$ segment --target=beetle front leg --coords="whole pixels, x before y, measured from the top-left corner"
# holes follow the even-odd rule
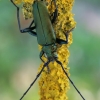
[[[65,40],[67,41],[57,38],[56,39],[56,43],[61,44],[59,45],[66,44],[68,43],[68,40]]]

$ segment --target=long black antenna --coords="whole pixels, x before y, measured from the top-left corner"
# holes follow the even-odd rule
[[[46,61],[48,62],[44,64],[41,70],[37,75],[33,82],[31,83],[29,87],[26,91],[22,96],[20,99],[20,100],[24,99],[23,98],[27,93],[36,81],[41,74],[44,69],[50,62],[51,61]]]
[[[82,98],[84,100],[85,100],[85,99],[77,88],[73,82],[68,75],[68,74],[65,70],[61,62],[56,59],[55,59],[57,63],[61,65],[62,69],[68,78],[71,83],[78,93]]]

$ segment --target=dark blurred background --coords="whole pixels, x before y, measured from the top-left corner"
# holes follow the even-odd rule
[[[27,33],[22,34],[19,32],[18,25],[16,17],[16,9],[9,0],[0,0],[0,100],[19,100],[19,99],[24,92],[35,77],[37,73],[38,68],[40,64],[39,53],[37,41],[37,39]],[[81,92],[86,99],[87,100],[100,100],[100,48],[100,0],[83,0],[85,1],[79,0],[75,0],[75,3],[73,9],[74,16],[77,23],[76,29],[73,32],[73,43],[70,47],[70,54],[69,63],[71,78],[73,80],[77,87]],[[25,98],[22,100],[39,100],[38,90],[38,82],[36,82]],[[68,93],[69,100],[81,100],[80,96],[78,94],[72,86],[71,84],[70,86],[71,88]],[[21,14],[21,18],[22,28],[23,28],[28,26],[30,21],[24,21],[23,17]]]

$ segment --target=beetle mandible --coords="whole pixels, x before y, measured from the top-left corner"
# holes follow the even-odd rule
[[[74,84],[69,77],[67,73],[62,65],[62,63],[61,62],[57,60],[57,44],[63,45],[61,44],[67,44],[68,42],[68,37],[69,33],[75,28],[73,28],[65,33],[66,40],[64,40],[57,38],[52,25],[55,21],[57,17],[57,9],[56,2],[57,1],[53,0],[56,8],[54,13],[53,14],[53,18],[51,19],[48,12],[45,2],[42,0],[41,1],[35,0],[32,6],[33,7],[33,11],[34,19],[31,23],[28,28],[22,29],[21,28],[19,14],[19,8],[13,1],[13,0],[10,1],[14,4],[17,9],[17,18],[20,32],[22,33],[26,33],[27,32],[32,35],[37,37],[37,40],[38,44],[42,46],[42,49],[40,53],[40,59],[44,62],[42,59],[42,56],[45,54],[47,57],[48,61],[45,63],[44,63],[43,67],[36,77],[34,81],[32,82],[30,86],[23,95],[20,99],[21,100],[22,100],[22,99],[26,94],[38,78],[41,74],[44,68],[47,66],[48,69],[48,64],[52,61],[56,61],[57,63],[61,65],[62,69],[68,78],[69,80],[76,90],[80,95],[83,99],[84,100],[85,100],[84,98]],[[32,26],[34,22],[35,24],[35,25],[33,28]],[[36,32],[35,32],[32,30],[36,29]]]

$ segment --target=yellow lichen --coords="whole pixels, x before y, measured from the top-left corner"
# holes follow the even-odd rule
[[[32,9],[32,4],[30,2],[26,2],[23,4],[23,8],[22,11],[23,9],[23,14],[25,19],[33,18]]]
[[[68,96],[67,98],[66,94],[69,88],[69,81],[65,74],[64,73],[60,65],[55,62],[52,62],[48,65],[50,69],[50,73],[48,73],[47,67],[45,67],[41,75],[39,82],[39,86],[40,90],[39,92],[40,96],[40,100],[68,100]],[[65,35],[64,34],[69,31],[73,28],[75,27],[76,23],[74,20],[72,12],[71,13],[74,0],[56,0],[57,9],[58,11],[58,15],[56,20],[54,24],[53,25],[54,30],[56,34],[56,38],[57,37],[61,39],[65,39]],[[60,45],[58,45],[57,54],[58,52],[58,60],[63,64],[64,68],[68,74],[69,76],[68,59],[68,58],[70,54],[68,48],[72,42],[72,33],[70,32],[68,39],[68,44]],[[30,12],[26,9],[29,7],[30,9],[33,2],[34,4],[34,0],[16,0],[16,4],[19,4],[20,2],[24,2],[24,5],[28,5],[27,7],[25,6],[23,11],[24,13],[25,18],[30,18],[31,15],[29,14],[32,10]],[[50,15],[54,12],[56,8],[55,9],[55,5],[53,1],[54,0],[45,0],[47,5],[48,10]],[[42,63],[39,68],[39,72],[42,68],[43,66],[43,63]],[[48,60],[43,56],[44,57],[42,57],[45,62]],[[39,1],[41,0],[37,0]]]
[[[64,73],[60,65],[55,62],[51,63],[48,65],[50,69],[50,73],[48,75],[47,68],[45,68],[43,72],[39,81],[40,90],[39,94],[40,92],[40,100],[68,100],[68,96],[67,98],[66,94],[69,88],[69,81],[65,74]],[[54,29],[56,33],[56,35],[58,38],[65,39],[65,35],[64,34],[68,31],[75,27],[76,24],[73,18],[73,15],[71,11],[72,9],[72,7],[74,0],[56,0],[56,3],[58,11],[58,16],[55,23],[53,25]],[[69,52],[68,48],[69,46],[72,42],[72,35],[70,32],[68,40],[68,44],[65,44],[59,47],[58,47],[57,51],[58,55],[58,59],[63,65],[67,73],[69,74],[68,72],[69,68],[67,67],[68,63]],[[48,3],[49,1],[48,9],[50,14],[52,14],[54,11],[55,7],[52,5],[54,7],[51,7],[51,5],[50,0],[46,0]],[[43,64],[42,63],[39,69],[40,70],[42,68]]]

